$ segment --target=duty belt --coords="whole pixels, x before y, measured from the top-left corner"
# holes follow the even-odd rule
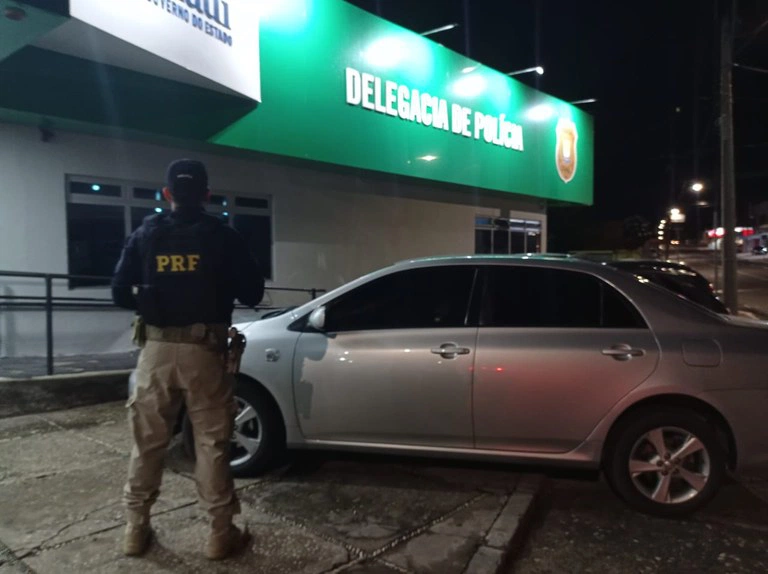
[[[205,345],[221,351],[225,351],[227,347],[228,335],[228,326],[224,324],[208,324],[199,323],[181,327],[157,327],[150,325],[146,325],[146,336],[147,340],[163,342]]]

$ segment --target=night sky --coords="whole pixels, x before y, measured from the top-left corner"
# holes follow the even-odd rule
[[[525,75],[517,78],[566,101],[597,97],[599,103],[582,106],[595,117],[596,149],[595,216],[603,220],[623,218],[637,214],[657,222],[673,202],[683,207],[694,200],[688,189],[695,177],[707,185],[706,201],[719,191],[718,71],[719,61],[719,35],[716,0],[646,0],[642,2],[539,0],[470,0],[469,27],[465,26],[464,0],[349,0],[356,5],[419,33],[455,21],[462,27],[431,37],[457,52],[466,53],[468,35],[470,57],[503,72],[541,64],[546,68],[545,76]],[[750,206],[768,199],[768,73],[734,69],[734,100],[739,224],[750,224]],[[739,0],[735,62],[768,70],[768,23],[768,0]]]

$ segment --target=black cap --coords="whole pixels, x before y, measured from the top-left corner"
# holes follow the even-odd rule
[[[199,161],[187,159],[181,159],[173,162],[168,166],[166,179],[168,187],[174,199],[180,204],[202,202],[208,191],[208,178],[207,171],[204,164]]]

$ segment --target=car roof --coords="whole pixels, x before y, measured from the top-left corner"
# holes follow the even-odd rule
[[[432,268],[450,265],[502,265],[506,264],[523,267],[556,269],[578,271],[595,275],[607,281],[634,300],[638,297],[663,297],[651,306],[666,310],[655,318],[664,317],[690,317],[682,311],[695,308],[698,319],[704,316],[720,319],[716,312],[710,310],[649,280],[638,281],[632,272],[609,265],[605,262],[601,262],[560,254],[538,254],[492,255],[476,254],[478,255],[453,255],[433,256],[404,260],[352,280],[287,314],[293,321],[302,313],[327,302],[365,283],[402,270]],[[686,305],[675,304],[672,308],[667,307],[671,301],[683,301]]]
[[[649,260],[621,260],[608,262],[617,269],[630,270],[641,270],[663,272],[667,273],[674,272],[684,272],[687,274],[693,274],[700,275],[694,268],[682,263],[669,261]]]
[[[608,262],[611,264],[619,266],[651,266],[666,267],[691,268],[684,263],[666,260],[642,259],[621,259]]]
[[[394,267],[407,267],[476,264],[494,264],[513,263],[517,265],[529,265],[534,266],[541,263],[551,263],[576,269],[589,270],[603,269],[606,267],[600,263],[564,254],[513,254],[511,255],[458,255],[436,256],[410,259],[396,263]]]

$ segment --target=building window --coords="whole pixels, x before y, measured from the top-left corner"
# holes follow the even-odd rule
[[[68,271],[69,275],[90,276],[95,279],[74,279],[70,281],[70,288],[108,285],[127,236],[140,226],[147,216],[168,211],[168,205],[163,198],[161,185],[85,177],[69,177],[67,181],[67,207]],[[242,196],[232,193],[216,193],[206,207],[208,211],[239,231],[244,237],[267,279],[273,278],[272,257],[273,242],[272,207],[271,197],[263,196]]]
[[[272,231],[271,218],[267,215],[263,215],[244,213],[236,213],[233,217],[232,225],[243,237],[260,266],[265,277],[271,278],[272,262],[272,256],[271,243]]]
[[[541,221],[490,217],[486,216],[477,216],[476,221],[475,237],[476,241],[475,254],[504,254],[527,253],[539,253],[541,249],[541,241],[542,225]]]
[[[120,255],[125,238],[124,227],[124,210],[121,206],[68,203],[67,208],[67,228],[69,263],[69,274],[81,276],[103,276],[111,274]],[[108,281],[82,278],[71,281],[71,287],[79,287],[108,284]]]

